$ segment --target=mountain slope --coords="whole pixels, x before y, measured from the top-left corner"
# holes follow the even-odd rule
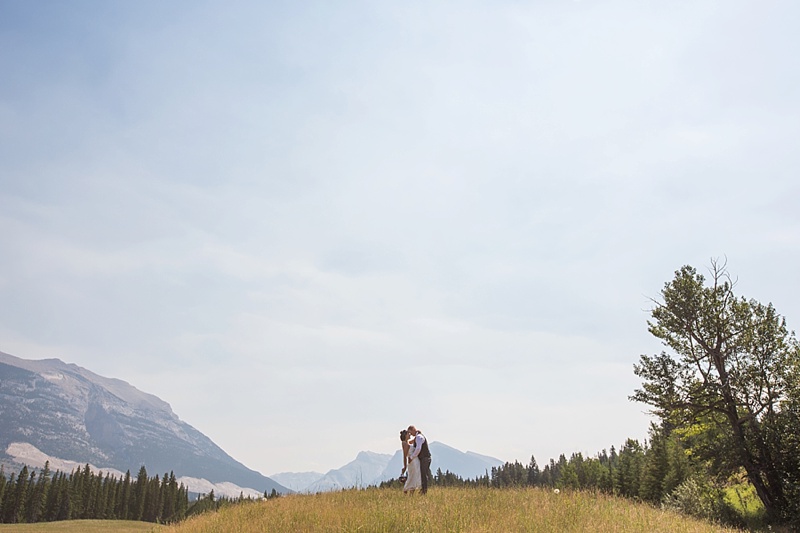
[[[297,473],[291,472],[284,472],[282,473],[270,474],[269,477],[282,485],[296,492],[302,492],[308,487],[325,476],[326,475],[318,472],[301,472]]]
[[[205,479],[213,483],[227,482],[259,491],[288,492],[285,487],[236,461],[195,428],[180,420],[167,403],[153,395],[142,392],[123,381],[99,376],[83,368],[54,359],[33,361],[22,359],[0,352],[0,454],[4,454],[12,443],[27,443],[49,456],[135,473],[144,464],[151,475],[174,471],[174,475]]]
[[[365,487],[375,483],[375,481],[385,469],[392,456],[388,454],[381,454],[362,450],[357,456],[355,460],[338,469],[329,471],[323,477],[304,489],[304,492],[321,492],[356,487]]]
[[[491,468],[504,464],[502,460],[470,452],[463,452],[440,442],[432,441],[429,446],[432,458],[431,463],[431,471],[434,476],[439,468],[444,472],[449,471],[464,479],[473,479],[491,472]],[[402,467],[402,451],[398,450],[392,457],[376,483],[399,477]]]

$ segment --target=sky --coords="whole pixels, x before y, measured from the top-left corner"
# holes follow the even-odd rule
[[[648,311],[676,270],[687,263],[706,273],[712,259],[726,261],[738,294],[774,305],[792,329],[800,325],[800,149],[800,3],[713,1],[215,2],[0,1],[0,350],[27,359],[58,358],[155,394],[233,457],[263,474],[337,469],[365,450],[392,454],[399,446],[399,430],[413,423],[434,441],[509,461],[547,460],[576,452],[590,455],[648,434],[647,406],[627,400],[640,383],[632,370],[640,355],[665,350],[647,331]]]

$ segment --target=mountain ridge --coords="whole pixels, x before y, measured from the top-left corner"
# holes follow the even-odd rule
[[[393,455],[367,451],[358,452],[354,460],[339,468],[330,470],[326,473],[310,472],[299,473],[285,472],[270,475],[296,492],[309,493],[322,492],[375,485],[398,477],[402,468],[402,450],[397,450]],[[465,479],[473,479],[491,472],[491,468],[505,464],[502,460],[470,451],[464,452],[440,442],[433,441],[429,444],[432,455],[431,471],[434,475],[439,469],[453,473]]]
[[[173,471],[176,476],[208,481],[212,484],[230,483],[259,492],[275,490],[282,493],[290,492],[286,487],[235,460],[206,436],[179,418],[167,403],[156,396],[139,390],[123,380],[101,376],[79,366],[56,359],[26,360],[0,351],[0,459],[14,460],[7,452],[11,444],[28,444],[47,456],[64,460],[101,465],[121,471],[136,471],[143,465],[153,474]]]

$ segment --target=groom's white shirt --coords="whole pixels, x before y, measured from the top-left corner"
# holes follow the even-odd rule
[[[410,458],[412,460],[418,456],[422,449],[422,445],[425,441],[425,437],[419,432],[415,437],[415,447],[413,452]]]

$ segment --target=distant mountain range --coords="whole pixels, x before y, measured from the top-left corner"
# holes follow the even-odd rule
[[[218,494],[237,496],[241,493],[255,495],[274,490],[283,493],[290,492],[286,487],[236,461],[199,431],[178,418],[167,403],[153,395],[142,392],[122,380],[102,377],[78,366],[53,359],[35,361],[22,359],[0,352],[0,462],[41,467],[48,459],[53,470],[71,471],[75,465],[89,464],[100,470],[118,475],[129,469],[134,477],[143,464],[151,476],[172,471],[193,492],[209,493],[212,489]]]
[[[290,472],[271,474],[271,478],[294,491],[312,493],[375,485],[398,477],[402,469],[402,450],[397,450],[394,455],[363,451],[351,462],[338,469],[332,470],[325,474],[313,472],[295,473]],[[430,448],[432,456],[431,471],[435,474],[438,469],[451,472],[465,479],[472,479],[482,476],[504,462],[495,458],[470,452],[463,452],[439,442],[431,441]]]
[[[235,497],[241,494],[257,496],[265,492],[320,492],[375,485],[398,476],[402,468],[402,453],[386,454],[361,451],[352,462],[324,474],[313,472],[294,473],[286,472],[267,477],[248,468],[231,457],[199,431],[179,419],[167,403],[155,396],[141,391],[121,380],[102,377],[74,364],[67,364],[57,359],[27,360],[0,352],[0,464],[6,464],[8,472],[24,465],[42,467],[49,460],[51,470],[71,471],[88,463],[95,470],[121,476],[129,469],[134,477],[143,464],[151,477],[172,471],[192,492],[207,493],[214,489],[216,494]],[[448,470],[466,479],[481,476],[503,461],[470,452],[463,452],[438,442],[431,442],[432,472]]]

